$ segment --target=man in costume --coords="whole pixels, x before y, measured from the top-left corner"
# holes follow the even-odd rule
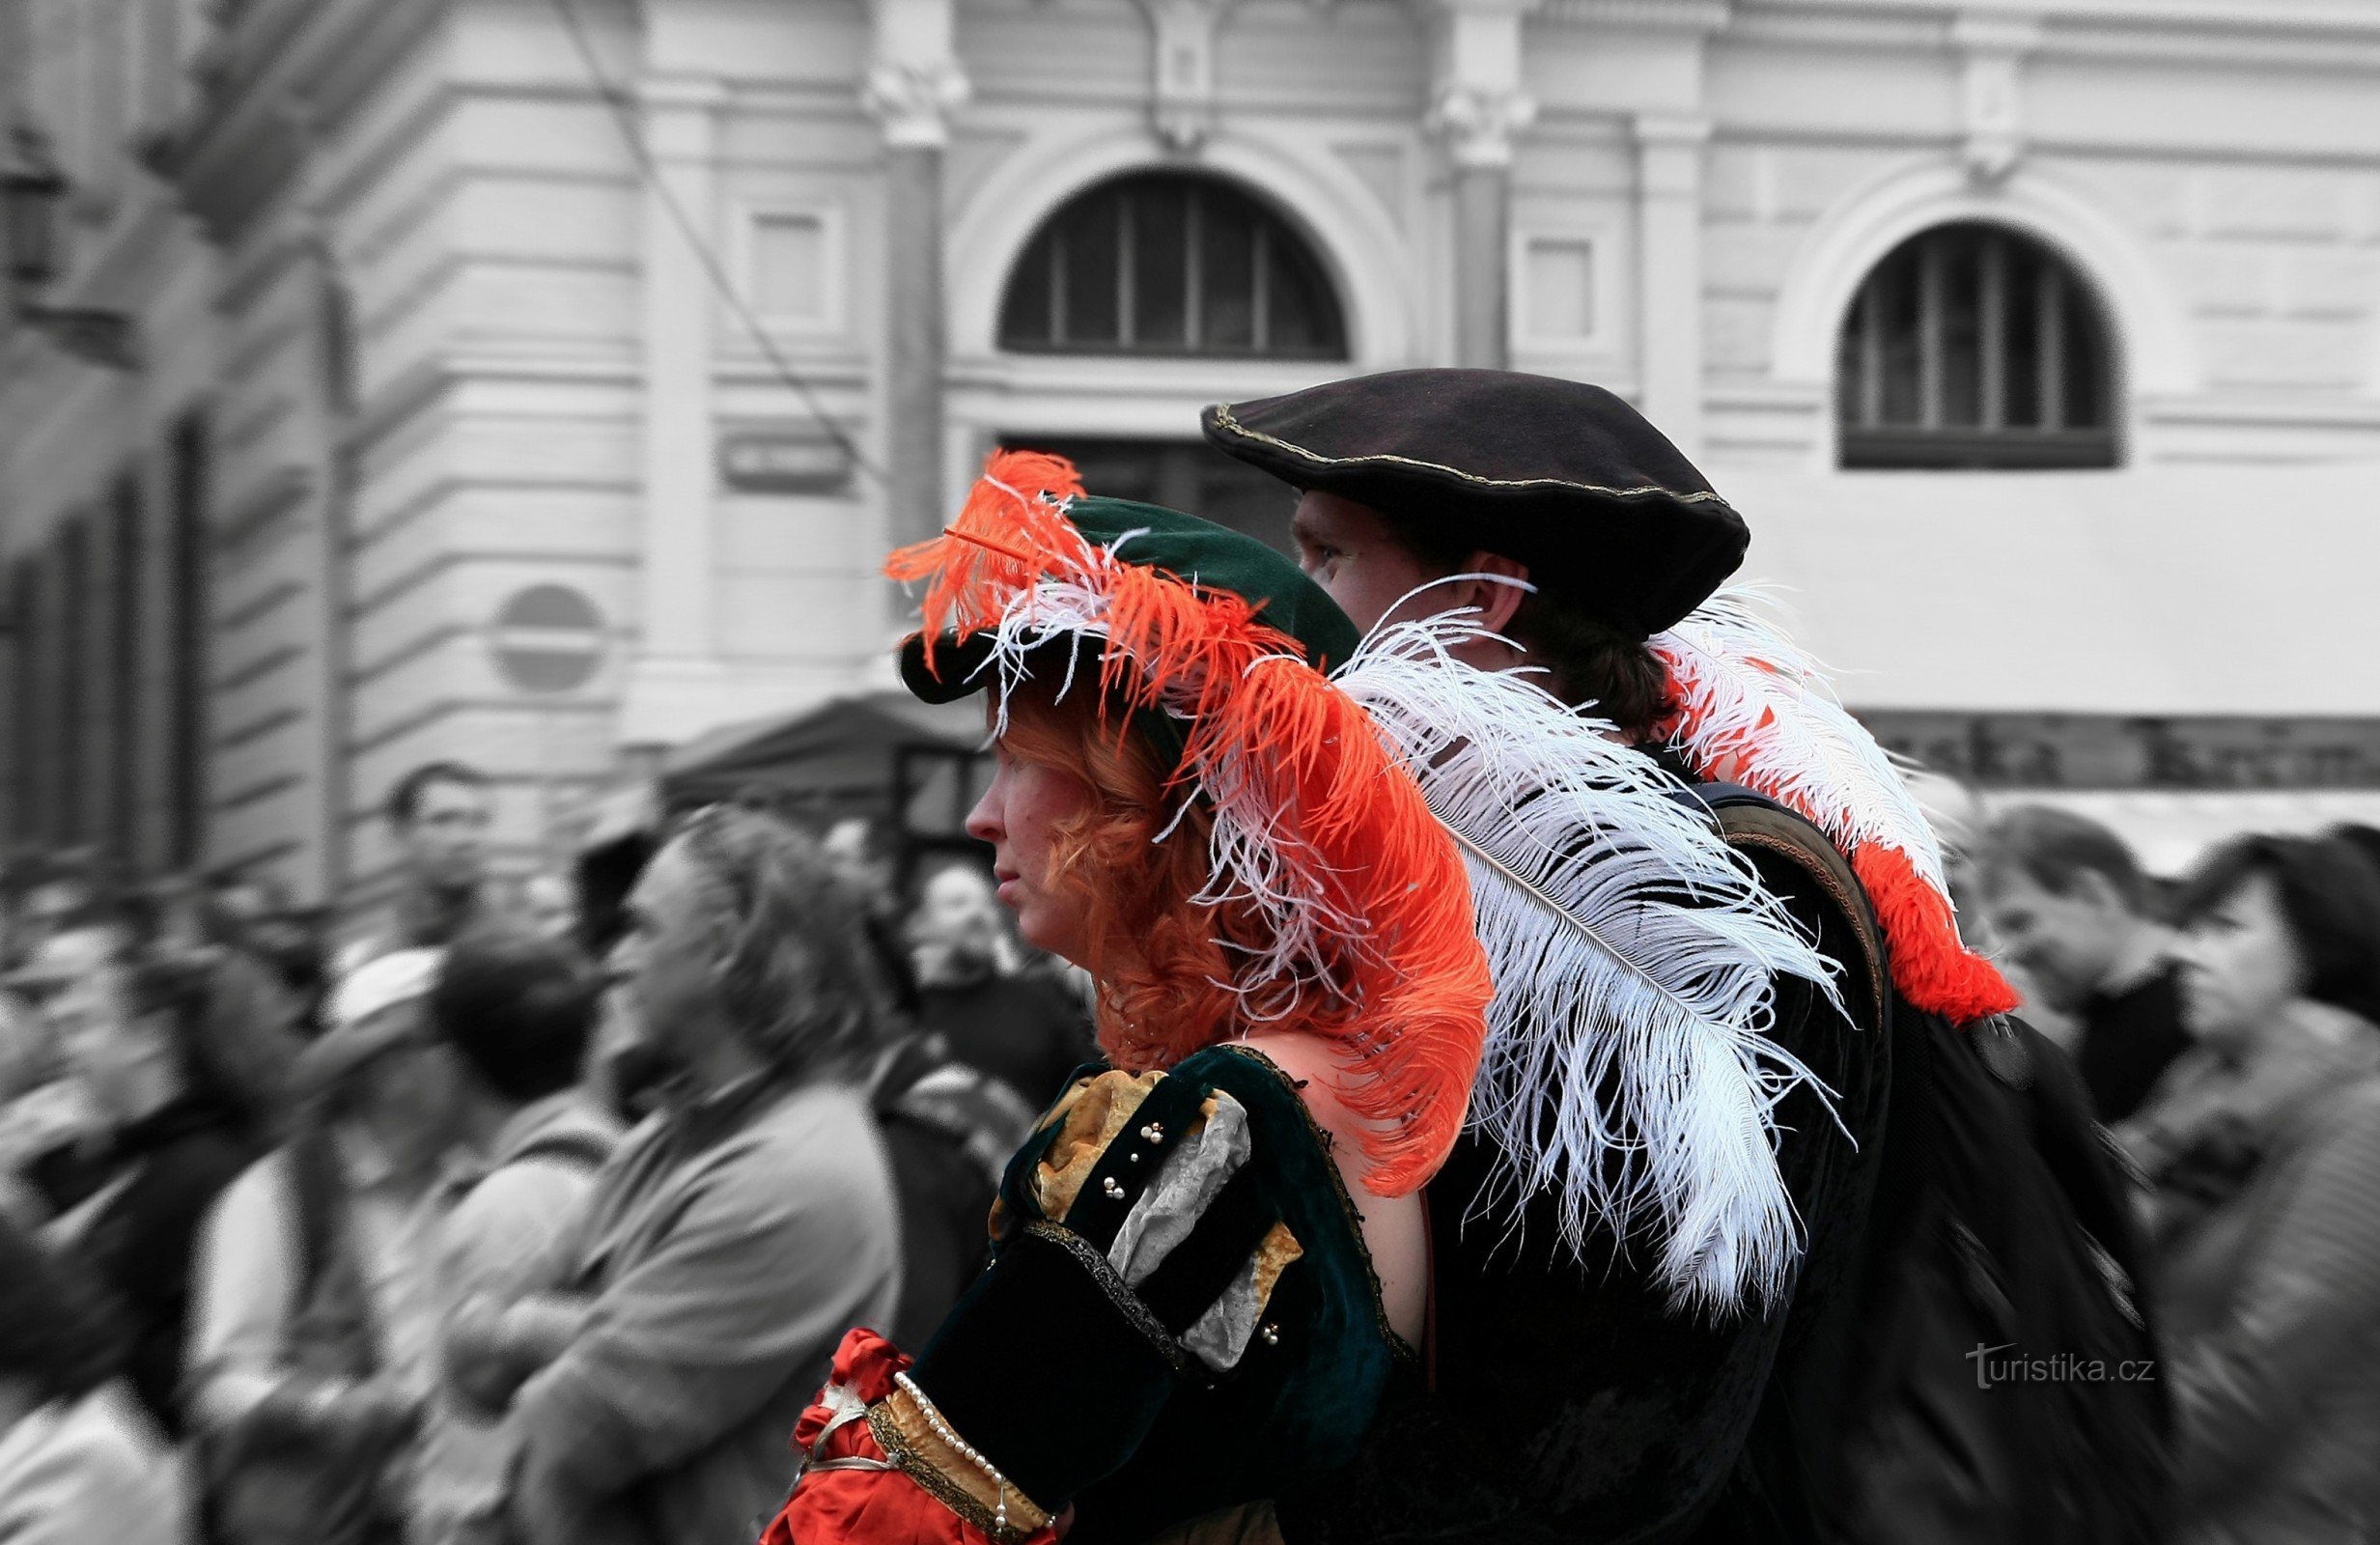
[[[1738,597],[1714,595],[1749,544],[1745,524],[1676,448],[1622,402],[1595,386],[1502,373],[1422,369],[1207,410],[1209,440],[1303,491],[1295,524],[1304,567],[1382,648],[1461,664],[1429,692],[1366,703],[1420,769],[1433,804],[1465,845],[1499,995],[1468,1133],[1428,1193],[1436,1253],[1432,1396],[1385,1417],[1357,1474],[1276,1503],[1287,1540],[1816,1540],[1835,1531],[1846,1382],[1879,1220],[1894,1205],[1879,1153],[1897,1053],[1892,997],[1960,1022],[2011,1007],[2006,984],[1958,943],[1933,835],[1881,749],[1828,695],[1818,674]],[[1458,711],[1495,696],[1485,721],[1511,724],[1532,688],[1515,666],[1602,721],[1600,753],[1562,737],[1517,738],[1480,765]],[[1453,636],[1417,619],[1468,610],[1470,630]],[[1588,789],[1650,796],[1587,809]]]

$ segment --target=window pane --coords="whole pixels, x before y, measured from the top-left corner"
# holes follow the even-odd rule
[[[1268,269],[1266,288],[1269,353],[1309,355],[1337,350],[1335,309],[1329,305],[1327,286],[1303,251],[1292,243],[1286,231],[1275,225],[1264,246]]]
[[[1886,424],[1914,425],[1921,421],[1920,300],[1918,267],[1914,251],[1881,268],[1875,281],[1881,285],[1882,358],[1884,380],[1882,419]]]
[[[2011,428],[2039,428],[2040,410],[2038,337],[2039,261],[2036,255],[2012,243],[2005,303],[2006,392],[2005,423]]]
[[[1070,215],[1058,235],[1064,253],[1063,290],[1065,309],[1062,343],[1113,345],[1118,339],[1117,295],[1118,225],[1116,197],[1111,193],[1088,202],[1078,212]]]
[[[752,295],[755,307],[762,317],[809,322],[826,321],[826,234],[824,217],[814,214],[769,214],[754,219]]]
[[[1981,370],[1978,326],[1980,274],[1975,241],[1959,238],[1965,233],[1946,233],[1941,240],[1944,280],[1943,360],[1944,423],[1952,427],[1974,427],[1980,422],[1978,387]]]
[[[1211,351],[1246,351],[1254,348],[1254,239],[1253,208],[1242,202],[1210,197],[1201,203],[1201,318],[1203,334],[1199,347]]]
[[[1050,271],[1052,238],[1046,230],[1029,244],[1011,277],[1002,312],[1000,334],[1002,344],[1011,347],[1046,345],[1053,341],[1050,309]]]
[[[1168,351],[1186,346],[1187,188],[1171,183],[1152,186],[1133,199],[1133,238],[1134,314],[1134,340],[1139,347]]]
[[[2089,315],[2088,301],[2070,284],[2065,291],[2067,317],[2064,372],[2064,397],[2068,427],[2080,429],[2102,429],[2108,425],[2101,384],[2103,380],[2096,320]]]

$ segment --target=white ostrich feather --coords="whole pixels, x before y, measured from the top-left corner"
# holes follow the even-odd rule
[[[1776,977],[1804,977],[1835,1001],[1834,972],[1675,777],[1611,734],[1611,725],[1569,708],[1520,671],[1482,672],[1449,653],[1483,631],[1458,614],[1377,629],[1333,678],[1365,707],[1463,847],[1497,991],[1470,1119],[1498,1154],[1492,1212],[1544,1191],[1558,1195],[1562,1244],[1583,1255],[1591,1233],[1658,1242],[1657,1275],[1679,1306],[1723,1313],[1779,1293],[1797,1256],[1801,1228],[1777,1164],[1777,1105],[1797,1085],[1832,1092],[1771,1038]]]
[[[1890,754],[1842,708],[1821,667],[1797,648],[1759,608],[1760,593],[1749,587],[1728,587],[1716,594],[1672,629],[1650,639],[1683,697],[1682,730],[1672,744],[1697,771],[1751,785],[1809,818],[1845,852],[1868,841],[1902,851],[1920,879],[1946,897],[1942,852],[1936,833]]]

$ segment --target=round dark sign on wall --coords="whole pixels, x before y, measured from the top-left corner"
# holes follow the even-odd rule
[[[592,601],[580,591],[559,584],[539,584],[518,591],[502,604],[490,629],[490,645],[499,673],[517,689],[534,692],[562,692],[579,688],[591,679],[602,662],[605,645],[603,619]]]

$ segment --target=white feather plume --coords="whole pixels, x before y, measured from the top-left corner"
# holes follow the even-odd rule
[[[1613,736],[1610,724],[1567,707],[1521,671],[1482,672],[1450,653],[1483,630],[1453,614],[1377,629],[1333,678],[1365,707],[1464,848],[1497,991],[1470,1119],[1498,1154],[1493,1210],[1543,1191],[1558,1194],[1562,1244],[1582,1254],[1596,1229],[1627,1242],[1654,1223],[1661,1256],[1654,1269],[1677,1306],[1722,1313],[1780,1292],[1798,1252],[1800,1226],[1777,1163],[1777,1105],[1798,1085],[1832,1092],[1771,1038],[1776,977],[1803,977],[1835,1000],[1834,967],[1812,946],[1675,777]]]
[[[1903,851],[1920,880],[1946,895],[1942,851],[1934,829],[1890,754],[1841,706],[1822,667],[1797,648],[1759,607],[1760,592],[1745,585],[1721,590],[1669,631],[1649,640],[1684,699],[1686,730],[1674,744],[1693,767],[1755,786],[1809,818],[1845,852],[1869,841]],[[1756,775],[1729,774],[1731,762]]]

